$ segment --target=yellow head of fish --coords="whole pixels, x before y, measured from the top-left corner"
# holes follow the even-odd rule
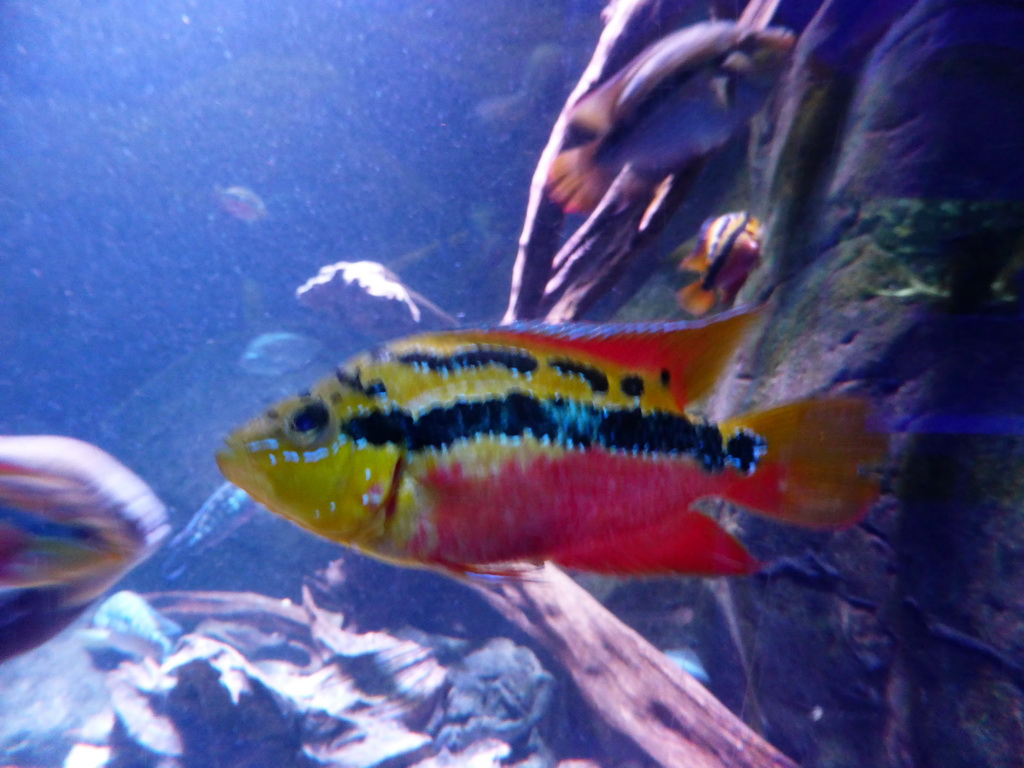
[[[226,438],[227,448],[219,453],[216,461],[226,478],[241,487],[260,502],[303,527],[328,538],[353,545],[368,544],[380,536],[395,502],[394,485],[402,462],[402,451],[393,441],[375,445],[360,434],[360,425],[388,417],[363,390],[342,378],[324,379],[309,393],[282,401]]]

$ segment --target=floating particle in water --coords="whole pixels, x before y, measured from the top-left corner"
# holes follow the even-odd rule
[[[320,342],[305,335],[289,332],[269,332],[254,338],[247,346],[240,358],[239,363],[243,370],[252,374],[268,376],[276,376],[301,369],[313,360],[320,353],[322,346]]]

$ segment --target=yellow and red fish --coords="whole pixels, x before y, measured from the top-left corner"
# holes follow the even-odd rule
[[[857,520],[877,494],[877,482],[860,474],[861,467],[882,460],[885,438],[866,429],[867,405],[857,398],[811,399],[715,424],[686,414],[684,407],[708,393],[756,314],[745,310],[712,322],[630,325],[518,326],[414,336],[355,357],[305,393],[283,401],[229,436],[217,462],[226,477],[272,510],[314,532],[389,561],[462,573],[509,573],[509,563],[553,561],[568,567],[608,573],[748,574],[760,566],[737,539],[693,505],[702,498],[721,497],[778,520],[805,526],[839,527]]]
[[[716,307],[729,308],[760,259],[762,240],[762,228],[759,220],[745,211],[730,213],[707,219],[702,225],[694,250],[680,262],[679,269],[698,273],[698,279],[678,292],[677,298],[681,307],[694,316],[703,316]]]

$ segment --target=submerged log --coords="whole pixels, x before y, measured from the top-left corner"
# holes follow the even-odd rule
[[[511,580],[476,586],[492,606],[537,641],[564,666],[595,713],[613,729],[665,768],[796,768],[793,763],[745,725],[701,685],[630,628],[626,626],[560,570],[549,564],[537,580]]]

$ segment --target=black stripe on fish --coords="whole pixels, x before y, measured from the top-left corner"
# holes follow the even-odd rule
[[[608,378],[602,371],[595,367],[565,358],[553,358],[548,361],[549,366],[564,376],[578,375],[583,378],[594,393],[607,393],[609,388]]]
[[[623,394],[633,397],[639,397],[643,395],[645,388],[643,379],[639,376],[635,375],[625,376],[621,381],[620,386]]]
[[[340,383],[372,398],[381,396],[386,397],[387,393],[384,383],[378,379],[373,380],[364,386],[361,380],[361,372],[358,368],[351,374],[343,368],[339,368],[336,372],[336,377]]]
[[[432,409],[415,418],[401,409],[357,416],[342,424],[342,432],[349,437],[376,445],[393,444],[403,445],[412,451],[439,449],[480,435],[514,437],[528,434],[564,447],[585,449],[596,446],[639,453],[693,456],[707,471],[718,471],[728,464],[747,472],[753,469],[764,448],[764,440],[753,433],[738,432],[725,442],[717,425],[704,422],[694,423],[684,416],[662,412],[644,412],[637,408],[610,409],[561,398],[539,400],[527,394],[514,392],[502,398],[458,403]]]
[[[355,440],[364,440],[373,445],[384,445],[388,444],[409,445],[413,422],[411,415],[406,411],[399,409],[388,411],[374,411],[367,414],[354,417],[342,423],[341,428],[342,433]]]
[[[488,365],[495,365],[523,373],[531,373],[539,366],[536,358],[522,350],[503,348],[478,348],[467,351],[456,353],[449,356],[441,356],[420,352],[406,353],[397,358],[400,363],[413,366],[422,366],[434,371],[456,371],[461,369],[482,367]]]
[[[703,290],[710,290],[714,287],[718,276],[727,261],[727,255],[735,246],[738,239],[746,230],[751,218],[749,213],[744,213],[740,222],[728,236],[725,242],[720,245],[716,243],[712,244],[713,251],[710,265],[700,285]],[[725,222],[726,227],[732,223],[731,219]]]
[[[359,391],[363,391],[363,386],[361,380],[361,372],[358,368],[352,374],[343,368],[338,368],[336,372],[336,377],[340,384]]]
[[[365,394],[371,397],[387,397],[387,392],[385,384],[379,379],[375,379],[366,385],[363,389]]]

